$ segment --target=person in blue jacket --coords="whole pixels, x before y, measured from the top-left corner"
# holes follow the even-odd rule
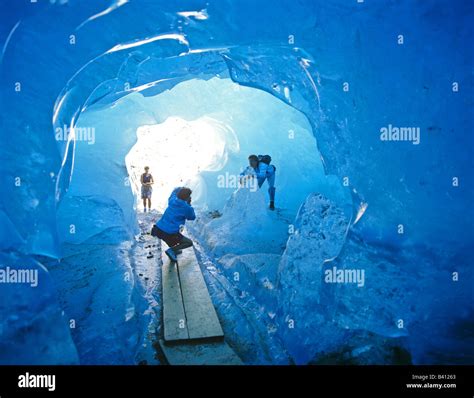
[[[170,247],[165,252],[172,262],[177,262],[177,254],[180,254],[183,249],[193,246],[193,242],[188,238],[184,236],[180,233],[180,228],[185,225],[186,220],[195,220],[196,217],[194,209],[191,205],[191,198],[192,190],[186,187],[178,187],[173,190],[168,200],[168,206],[163,215],[152,228],[151,235],[157,237],[165,242]]]
[[[250,155],[248,158],[249,162],[249,166],[240,174],[241,182],[246,178],[257,178],[258,185],[259,189],[267,179],[269,187],[268,191],[270,200],[269,209],[274,211],[275,193],[276,190],[275,185],[275,177],[276,167],[270,164],[272,158],[268,155]]]

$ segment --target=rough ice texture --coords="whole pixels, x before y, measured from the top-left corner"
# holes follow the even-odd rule
[[[37,262],[25,257],[7,256],[3,254],[0,257],[0,270],[6,272],[10,270],[17,270],[37,273],[37,284],[11,283],[2,283],[0,287],[1,291],[0,298],[0,365],[19,364],[25,365],[34,364],[44,364],[53,365],[58,364],[67,365],[79,363],[79,356],[70,334],[69,321],[60,307],[52,278],[44,266]]]
[[[346,239],[348,220],[336,205],[322,196],[314,194],[309,197],[301,208],[295,223],[296,231],[290,237],[279,265],[277,290],[279,307],[278,316],[283,342],[293,360],[298,363],[314,362],[319,363],[345,361],[349,363],[380,363],[381,354],[371,358],[358,358],[347,353],[348,347],[358,352],[364,348],[381,350],[385,359],[382,363],[415,363],[419,364],[442,363],[468,363],[473,355],[470,317],[472,313],[469,307],[455,305],[459,301],[468,303],[472,296],[468,268],[458,263],[457,272],[467,276],[465,280],[454,280],[451,270],[457,258],[443,258],[441,253],[427,251],[424,247],[400,249],[389,246],[368,246],[359,236],[352,234]],[[327,283],[325,271],[335,268],[339,270],[364,270],[364,283],[360,286],[356,283]]]
[[[338,255],[344,243],[349,221],[338,207],[319,194],[314,194],[309,196],[301,208],[295,222],[295,230],[289,239],[279,265],[278,276],[278,294],[280,330],[288,350],[290,354],[297,363],[307,363],[314,354],[313,350],[321,345],[315,342],[322,339],[320,332],[321,325],[331,321],[322,310],[329,304],[322,299],[323,268],[326,261],[330,261]]]
[[[268,210],[268,198],[264,189],[253,191],[246,188],[242,188],[233,193],[223,210],[223,215],[210,221],[202,228],[200,235],[207,244],[208,249],[216,258],[228,254],[271,253],[281,253],[284,248],[288,234],[288,224],[283,220],[279,219],[277,214]]]

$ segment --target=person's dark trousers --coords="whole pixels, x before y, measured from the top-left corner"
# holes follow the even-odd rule
[[[182,238],[180,242],[176,245],[172,247],[172,248],[176,255],[177,254],[182,250],[190,247],[194,245],[193,244],[192,240],[184,236],[182,236]]]
[[[181,234],[180,232],[169,234],[163,231],[154,224],[150,234],[162,240],[177,254],[182,250],[189,247],[193,246],[193,242],[188,238]]]

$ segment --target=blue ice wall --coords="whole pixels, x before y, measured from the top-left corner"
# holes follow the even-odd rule
[[[71,134],[65,141],[55,139],[55,129],[73,128],[87,107],[107,107],[131,91],[151,96],[190,78],[227,73],[237,82],[265,90],[305,113],[312,126],[327,172],[336,175],[353,190],[354,210],[352,221],[362,216],[350,230],[338,261],[348,264],[355,260],[355,253],[365,253],[365,245],[350,246],[359,240],[382,248],[402,267],[411,267],[415,274],[441,260],[447,280],[427,285],[424,292],[444,286],[452,273],[460,270],[461,285],[449,286],[451,299],[436,304],[442,325],[449,308],[454,308],[455,318],[467,326],[472,318],[472,238],[473,202],[472,117],[472,28],[473,6],[471,2],[442,0],[422,1],[301,1],[154,1],[26,1],[0,0],[1,83],[0,102],[0,187],[1,251],[8,258],[25,255],[29,262],[37,255],[61,257],[62,232],[57,233],[57,209],[73,175],[74,159],[80,149]],[[99,229],[118,228],[130,237],[135,230],[128,186],[118,191],[96,188],[102,204],[113,200],[115,212],[105,217]],[[380,141],[380,129],[388,126],[420,128],[420,143]],[[97,228],[94,217],[84,218],[97,202],[86,189],[78,193],[77,218],[85,228]],[[103,162],[122,162],[116,152],[104,147]],[[126,178],[126,170],[118,165],[112,175],[119,180]],[[10,314],[19,311],[13,301],[6,300]],[[440,345],[455,339],[457,331],[440,340]],[[408,262],[399,254],[406,248],[412,253]],[[184,16],[177,12],[203,10],[200,14]],[[364,213],[358,211],[362,202],[369,205]],[[430,308],[430,295],[421,300]],[[145,123],[150,122],[150,115],[142,115]]]

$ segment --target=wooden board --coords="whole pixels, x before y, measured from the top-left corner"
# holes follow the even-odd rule
[[[162,271],[162,283],[163,305],[163,316],[164,338],[167,341],[171,341],[189,339],[186,317],[183,303],[179,278],[176,264],[170,262],[169,258],[163,253],[162,258],[163,262]]]
[[[209,343],[190,344],[168,345],[162,340],[160,340],[160,345],[167,360],[170,365],[241,365],[243,364],[239,357],[235,353],[224,341]]]
[[[184,307],[186,317],[188,334],[190,339],[197,339],[223,337],[224,335],[221,325],[211,299],[193,248],[183,250],[183,254],[178,257],[178,269]]]

